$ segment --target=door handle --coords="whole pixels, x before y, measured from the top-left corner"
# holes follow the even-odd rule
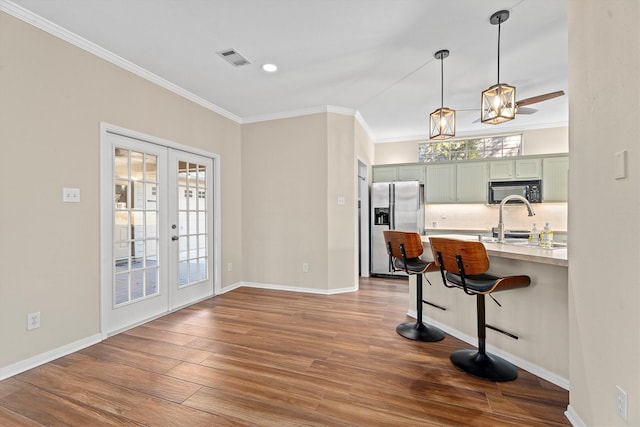
[[[179,236],[175,235],[171,237],[172,242],[173,241],[175,241],[179,240]]]

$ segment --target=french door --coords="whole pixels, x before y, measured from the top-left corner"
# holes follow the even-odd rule
[[[107,131],[103,138],[102,157],[102,252],[102,278],[101,283],[102,333],[105,337],[213,295],[214,291],[213,234],[213,190],[214,166],[212,158],[199,155]]]

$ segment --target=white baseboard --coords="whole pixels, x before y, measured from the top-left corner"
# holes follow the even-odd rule
[[[540,366],[504,351],[489,344],[487,344],[486,348],[488,352],[496,355],[529,372],[568,391],[570,385],[569,380]],[[477,345],[477,336],[471,336],[427,316],[422,315],[425,322],[441,329],[448,334],[453,336],[471,345]],[[416,310],[409,310],[407,313],[408,316],[416,318]]]
[[[0,381],[51,361],[93,345],[102,341],[101,334],[98,333],[77,341],[57,348],[35,356],[4,367],[0,367]]]
[[[587,427],[586,423],[583,421],[575,411],[571,405],[568,405],[565,415],[571,424],[575,427]]]
[[[308,293],[315,294],[330,295],[343,293],[354,292],[358,290],[357,286],[326,290],[310,288],[304,288],[289,286],[270,284],[250,282],[238,282],[222,288],[220,293],[222,294],[241,287],[246,287],[262,289]]]

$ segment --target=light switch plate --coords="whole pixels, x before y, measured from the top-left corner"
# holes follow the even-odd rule
[[[625,150],[614,153],[614,179],[623,179],[627,177],[626,165],[627,163],[627,151]]]
[[[78,188],[63,188],[63,202],[68,203],[79,203],[80,201],[80,189]]]

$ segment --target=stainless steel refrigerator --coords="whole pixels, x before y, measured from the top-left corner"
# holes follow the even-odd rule
[[[402,181],[398,182],[377,182],[372,184],[371,199],[371,274],[407,276],[402,272],[392,272],[389,267],[389,259],[383,234],[384,230],[394,230],[416,232],[420,234],[424,234],[424,186],[417,181]]]

